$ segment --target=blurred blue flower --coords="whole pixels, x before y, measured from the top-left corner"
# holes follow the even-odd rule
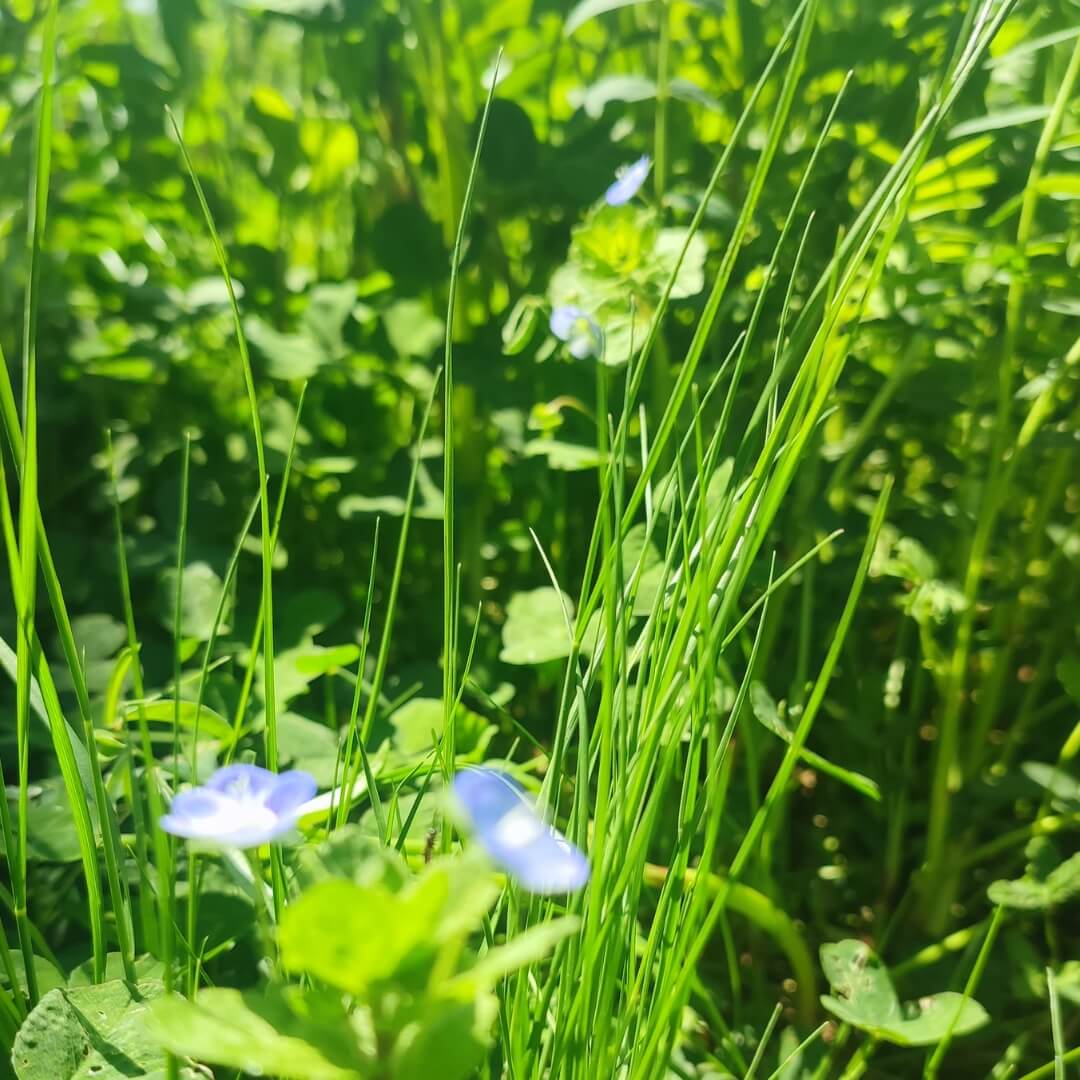
[[[603,347],[603,333],[598,323],[582,309],[574,305],[564,305],[554,309],[550,319],[550,329],[555,336],[566,343],[572,355],[579,360],[591,355],[599,357]]]
[[[294,827],[306,802],[314,796],[317,786],[313,776],[297,770],[276,774],[255,765],[233,764],[219,769],[203,786],[179,793],[173,798],[169,812],[161,817],[160,825],[166,832],[218,848],[246,848],[257,847],[278,837]]]
[[[494,769],[481,767],[463,770],[454,777],[453,792],[468,821],[474,835],[494,862],[529,892],[541,894],[563,894],[581,889],[588,881],[590,870],[585,855],[542,819],[521,790],[507,775]]]
[[[605,200],[609,206],[619,206],[626,203],[637,194],[644,183],[651,168],[651,159],[646,154],[630,165],[619,170],[617,178],[608,188],[605,194]]]

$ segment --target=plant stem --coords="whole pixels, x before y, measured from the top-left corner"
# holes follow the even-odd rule
[[[951,891],[942,887],[942,878],[952,874],[947,857],[951,800],[963,780],[959,759],[960,725],[967,696],[967,680],[982,578],[997,519],[1006,496],[1003,481],[1007,465],[1006,452],[1010,444],[1016,347],[1021,327],[1027,283],[1028,246],[1032,238],[1039,195],[1039,182],[1080,74],[1080,42],[1079,38],[1041,134],[1022,198],[1016,242],[1019,264],[1013,273],[1007,294],[1005,324],[997,370],[997,393],[990,453],[990,469],[982,494],[967,563],[963,592],[965,605],[961,614],[945,682],[945,697],[933,777],[926,853],[928,898],[942,898]],[[947,908],[939,899],[930,899],[928,910],[930,928],[941,927]]]

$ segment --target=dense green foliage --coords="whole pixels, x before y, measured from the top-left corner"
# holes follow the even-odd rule
[[[301,1078],[467,1078],[1063,1076],[1079,1056],[1080,736],[1080,4],[1075,0],[581,0],[69,0],[0,3],[0,411],[4,428],[0,626],[4,871],[0,900],[0,1044],[21,1080],[251,1073]],[[579,896],[540,900],[494,877],[454,826],[443,788],[458,766],[506,760],[592,861],[592,881]],[[302,820],[301,838],[242,856],[193,854],[155,825],[171,796],[233,758],[304,770],[345,797]],[[548,329],[553,307],[578,305],[603,327],[603,355],[577,359]],[[614,208],[602,196],[618,170],[645,153],[653,166],[639,197]]]

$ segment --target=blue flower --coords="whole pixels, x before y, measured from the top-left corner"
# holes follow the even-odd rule
[[[626,203],[635,196],[644,183],[651,169],[651,159],[646,154],[630,165],[619,170],[616,180],[610,185],[605,193],[605,200],[609,206],[619,206]]]
[[[317,786],[313,776],[296,770],[276,774],[255,765],[233,764],[219,769],[203,786],[177,794],[172,801],[169,812],[160,818],[160,825],[166,832],[218,848],[251,848],[267,843],[293,828],[306,802],[314,796]]]
[[[603,348],[603,333],[598,323],[581,308],[574,305],[564,305],[554,309],[550,319],[550,329],[555,336],[566,343],[572,355],[579,360],[591,355],[599,357]]]
[[[457,773],[453,782],[453,792],[467,819],[473,833],[493,861],[528,891],[541,894],[563,894],[581,889],[590,877],[589,865],[585,855],[551,826],[544,822],[516,784],[506,774],[490,768],[470,768]]]

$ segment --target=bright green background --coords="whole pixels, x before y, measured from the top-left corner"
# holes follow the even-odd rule
[[[794,1041],[772,1042],[763,1076],[820,1020],[807,982],[785,983],[801,950],[859,936],[880,950],[902,983],[900,1000],[963,988],[974,965],[979,1001],[994,1023],[966,1038],[944,1075],[985,1075],[1014,1054],[1019,1076],[1079,1041],[1075,833],[1079,810],[1077,370],[1080,361],[1080,7],[1073,1],[867,3],[820,0],[802,67],[784,84],[788,50],[732,141],[754,86],[798,5],[750,0],[569,4],[528,0],[72,0],[59,7],[46,227],[28,243],[46,13],[23,0],[0,6],[0,340],[19,400],[27,341],[37,346],[37,491],[97,732],[106,798],[115,808],[139,952],[156,953],[149,880],[164,864],[132,805],[124,770],[143,759],[135,719],[141,692],[162,755],[177,745],[201,772],[238,748],[264,759],[263,658],[251,659],[261,587],[259,514],[224,579],[260,484],[246,390],[226,287],[166,109],[172,109],[227,252],[250,350],[274,509],[293,438],[294,453],[272,568],[277,700],[271,729],[281,765],[308,768],[325,790],[340,776],[359,659],[366,748],[386,807],[361,809],[369,830],[420,846],[433,825],[443,836],[431,736],[446,729],[445,675],[454,688],[471,658],[451,745],[463,761],[491,756],[526,761],[540,777],[552,748],[562,822],[586,846],[592,829],[625,846],[640,873],[633,883],[599,872],[586,905],[582,954],[566,965],[567,1077],[614,1069],[617,1041],[568,1004],[578,971],[617,1025],[640,1008],[631,973],[638,931],[660,952],[637,1035],[682,1077],[745,1068],[778,1000]],[[11,679],[0,688],[2,758],[31,921],[64,976],[90,957],[86,852],[17,644],[18,566],[0,584],[0,634]],[[677,656],[638,682],[628,657],[711,521],[728,529],[734,579],[719,564],[674,607],[705,636],[729,588],[725,635],[775,578],[817,548],[697,674],[690,700],[662,691],[676,685]],[[445,567],[444,359],[451,254],[496,53],[503,49],[464,239],[453,327],[453,555],[461,576]],[[245,989],[256,979],[254,937],[237,937],[237,919],[252,921],[208,863],[201,916],[209,942],[231,946],[208,962],[209,979]],[[841,1041],[820,1075],[919,1076],[927,1055],[880,1035],[884,1021],[849,1004],[837,1014],[885,1043]],[[707,854],[716,873],[734,868],[752,894],[735,894],[697,947],[675,933],[698,928],[705,908],[652,888]],[[576,629],[587,656],[606,627],[601,677],[582,691],[594,755],[577,755],[566,618],[600,600],[600,616]],[[574,360],[546,330],[552,304],[574,302],[596,315],[607,336],[604,363]],[[36,624],[78,751],[82,734],[74,684],[41,581]],[[532,1069],[526,979],[499,999],[501,1046]],[[619,211],[601,203],[616,170],[644,153],[654,166],[640,197]],[[675,435],[653,460],[655,489],[614,534],[669,402]],[[135,682],[118,572],[114,503],[124,528],[141,683]],[[670,776],[634,772],[631,741],[655,729]],[[456,670],[442,669],[444,589],[458,589]],[[769,794],[786,742],[813,711],[813,736]],[[747,484],[768,478],[757,533],[735,513]],[[668,311],[643,369],[642,342],[687,242]],[[875,203],[907,146],[918,154],[910,185]],[[761,448],[790,401],[806,424],[766,454]],[[639,586],[624,625],[616,618],[622,571],[642,564]],[[491,924],[508,934],[550,912],[512,907]],[[698,230],[688,242],[693,217],[721,153],[730,152]],[[959,86],[966,48],[997,17],[1001,25]],[[2,918],[16,964],[20,869]],[[865,258],[844,263],[866,218],[882,211]],[[864,550],[878,496],[893,483],[879,536]],[[736,735],[710,772],[720,732],[734,704]],[[626,373],[640,373],[640,395],[624,413]],[[198,747],[191,744],[196,685],[204,694]],[[682,479],[663,503],[658,479],[674,467]],[[622,905],[615,948],[599,928]],[[4,458],[13,503],[21,460]],[[856,605],[844,614],[852,583],[868,572]],[[91,857],[105,859],[107,840],[90,833]],[[695,1019],[678,1032],[679,1009],[689,999]],[[692,388],[679,381],[697,350]],[[648,820],[648,835],[631,841],[631,825]]]

